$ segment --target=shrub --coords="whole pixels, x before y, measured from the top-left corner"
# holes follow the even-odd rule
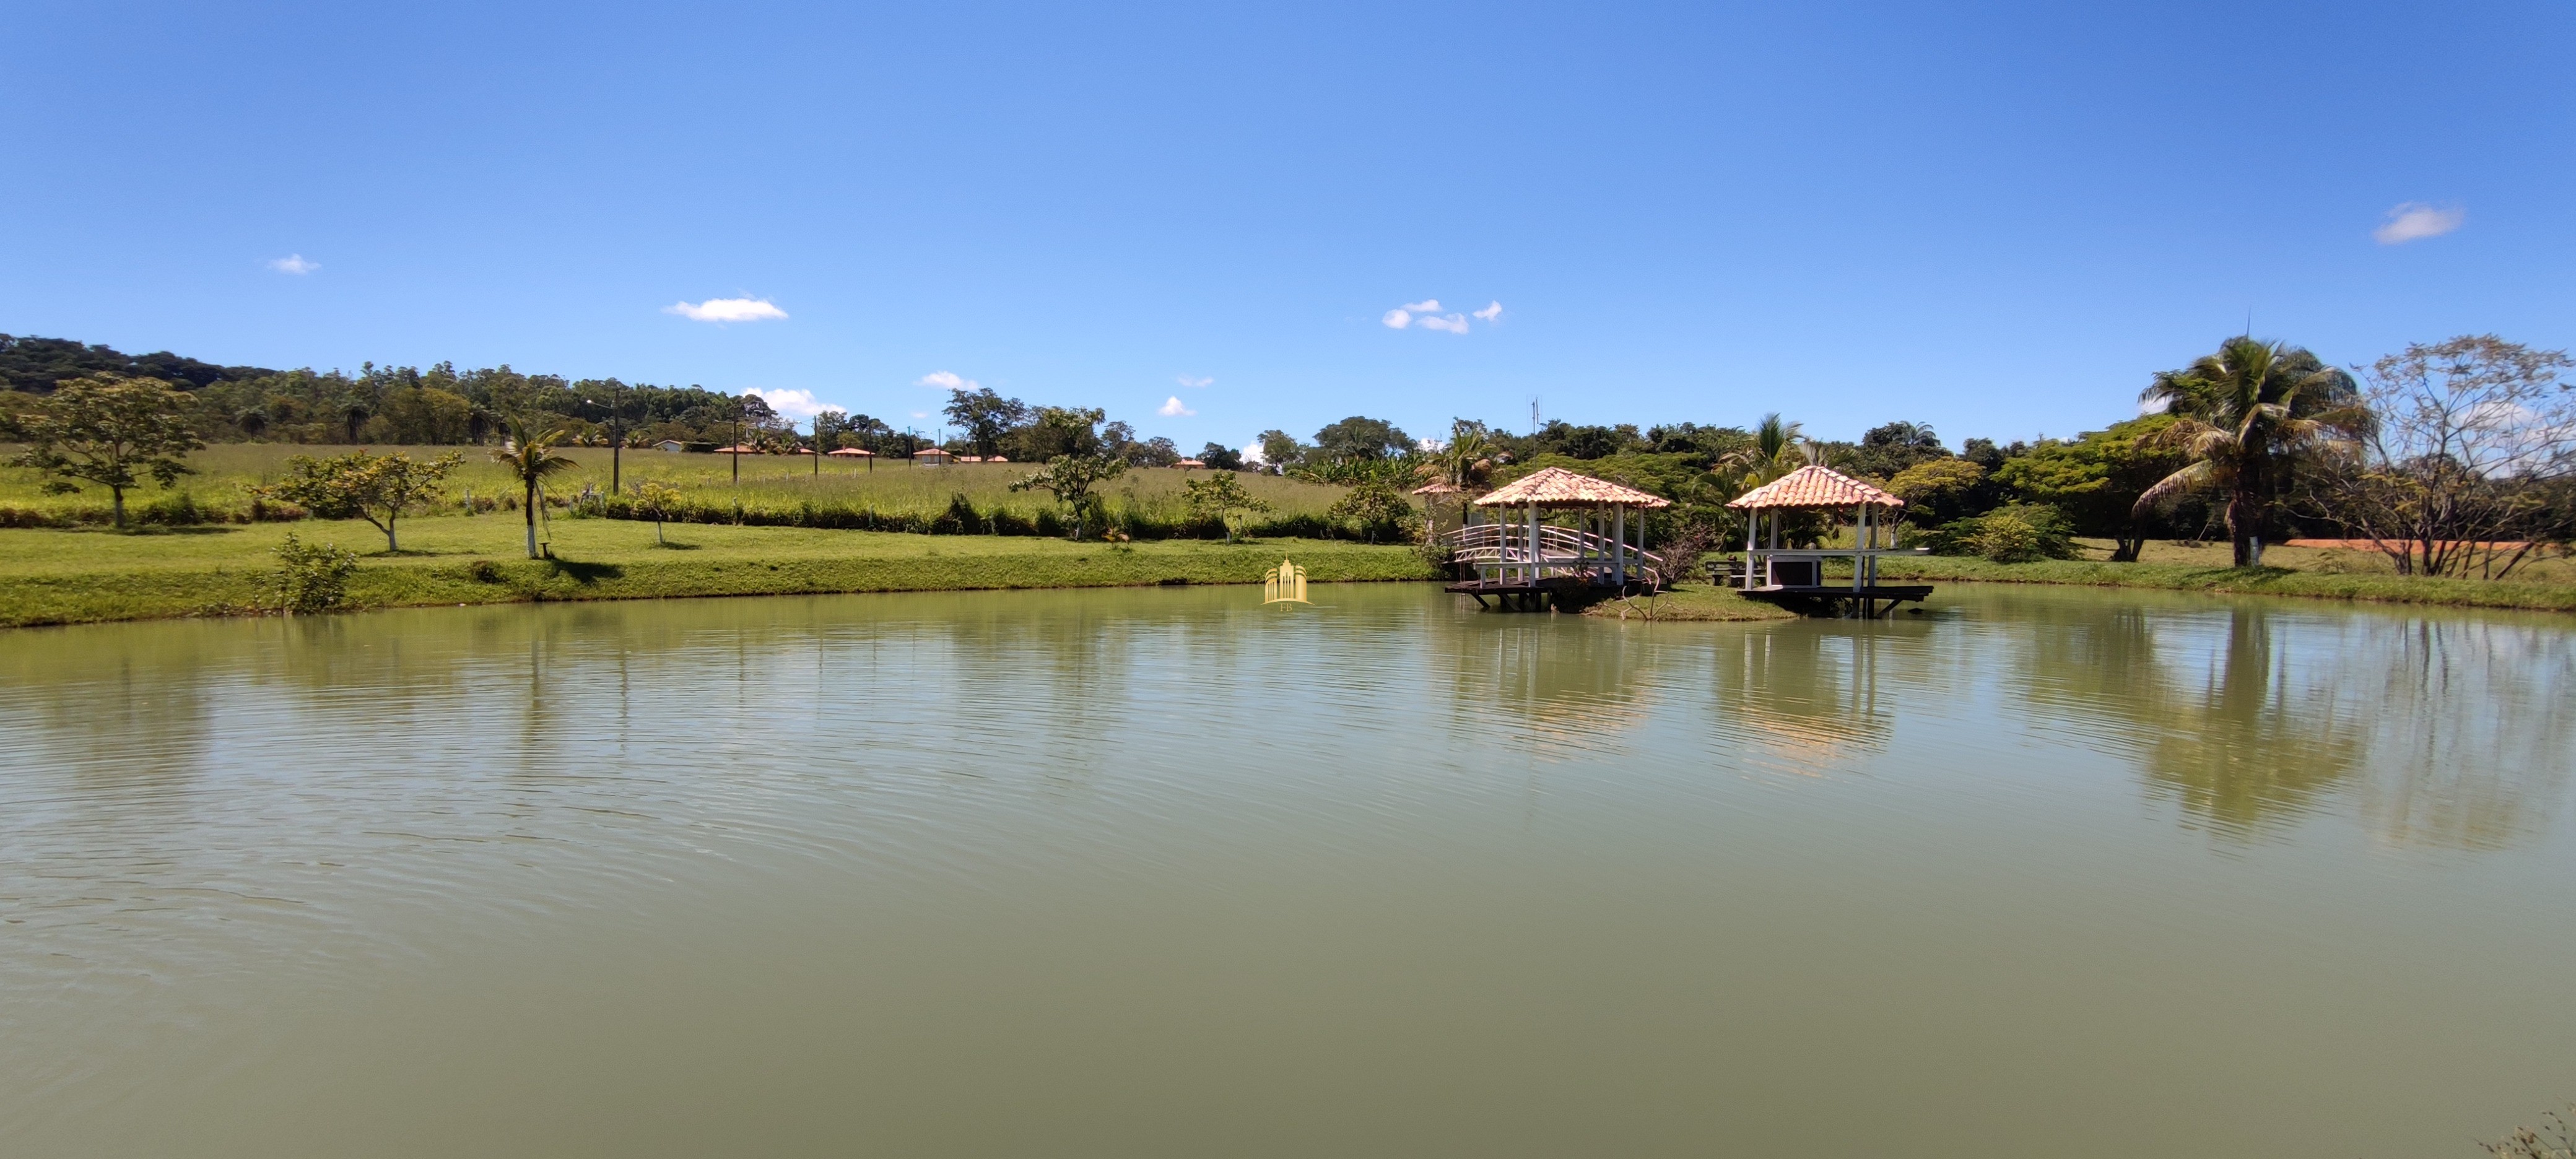
[[[282,565],[276,588],[276,609],[288,615],[324,612],[341,607],[345,601],[347,579],[358,567],[356,555],[330,544],[309,547],[290,531],[275,550]]]
[[[1930,545],[1938,554],[1978,556],[1997,563],[2018,563],[2049,559],[2072,559],[2080,556],[2065,520],[2053,507],[2017,503],[1977,517],[1956,520],[1927,532]]]

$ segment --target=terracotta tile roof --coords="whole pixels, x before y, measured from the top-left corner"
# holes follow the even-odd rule
[[[865,449],[853,448],[841,448],[826,452],[830,456],[871,457],[874,453]]]
[[[1906,506],[1904,501],[1878,488],[1818,465],[1808,465],[1729,502],[1726,506],[1737,509],[1764,508],[1814,508],[1855,506],[1866,503],[1894,508]]]
[[[1475,500],[1478,506],[1578,506],[1620,504],[1649,508],[1662,508],[1670,505],[1669,501],[1655,495],[1559,468],[1548,466]]]
[[[1442,495],[1460,493],[1461,489],[1443,480],[1435,480],[1430,483],[1415,489],[1410,493],[1417,495]]]

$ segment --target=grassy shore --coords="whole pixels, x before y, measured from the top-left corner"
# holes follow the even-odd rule
[[[2515,578],[2499,581],[2396,575],[2386,558],[2375,552],[2295,548],[2268,548],[2263,568],[2234,569],[2227,544],[2191,547],[2151,542],[2138,563],[2107,563],[2108,544],[2087,544],[2088,559],[2011,564],[1956,557],[1891,558],[1882,563],[1882,578],[1889,581],[1961,581],[2108,586],[2441,605],[2576,611],[2576,571],[2566,560],[2552,559],[2517,571]]]
[[[124,534],[102,531],[0,529],[0,627],[235,613],[262,605],[278,571],[272,551],[287,532],[361,553],[361,565],[348,587],[355,607],[697,596],[1255,582],[1285,555],[1306,567],[1313,582],[1431,579],[1434,573],[1408,548],[1280,539],[1240,544],[1192,540],[1137,543],[1129,549],[1028,537],[940,536],[762,527],[672,526],[670,547],[655,547],[652,524],[609,520],[557,520],[552,527],[554,560],[525,560],[519,519],[490,516],[420,518],[402,524],[403,555],[384,555],[382,535],[361,522],[236,525]]]

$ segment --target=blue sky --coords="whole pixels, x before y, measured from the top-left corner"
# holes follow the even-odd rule
[[[2563,4],[2212,6],[1657,5],[671,6],[20,3],[0,40],[0,98],[13,115],[0,186],[0,329],[274,366],[434,362],[792,392],[906,423],[943,400],[924,378],[947,373],[1036,402],[1088,403],[1190,446],[1367,413],[1427,435],[1460,414],[1525,427],[1531,400],[1574,422],[1748,422],[1774,408],[1833,438],[1897,417],[1933,423],[1947,439],[2064,434],[2128,416],[2149,372],[2183,363],[2247,324],[2346,364],[2465,331],[2564,348],[2571,336],[2576,9]],[[718,298],[770,302],[785,318],[698,322],[668,308]],[[1388,326],[1388,310],[1437,299],[1436,328]],[[2404,206],[2422,237],[2375,239]]]

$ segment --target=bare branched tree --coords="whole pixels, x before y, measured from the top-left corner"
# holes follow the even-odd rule
[[[2362,369],[2364,399],[2375,420],[2364,439],[2329,470],[2312,475],[2305,506],[2379,548],[2402,574],[2506,576],[2565,530],[2553,499],[2576,467],[2576,392],[2562,375],[2576,364],[2562,351],[2536,350],[2489,335],[2457,337],[2434,345],[2413,344]]]

